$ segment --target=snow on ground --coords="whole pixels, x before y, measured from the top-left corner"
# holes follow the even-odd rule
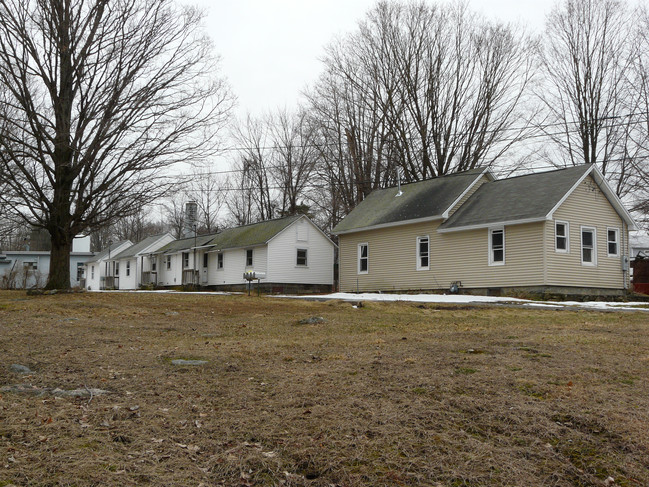
[[[615,311],[640,311],[649,312],[649,302],[616,302],[594,301],[585,302],[571,301],[546,301],[542,302],[510,297],[500,297],[488,296],[447,294],[399,294],[367,293],[334,293],[323,295],[290,295],[268,296],[270,297],[294,299],[307,299],[323,301],[328,300],[339,300],[356,302],[361,301],[404,302],[436,303],[443,304],[513,304],[523,306],[542,308],[542,307],[555,308],[576,308]],[[239,293],[209,291],[144,290],[102,290],[90,292],[143,293],[220,295],[243,294]]]
[[[511,304],[533,307],[568,308],[573,307],[604,310],[649,311],[649,302],[615,302],[593,301],[586,302],[568,301],[548,301],[542,302],[510,297],[503,297],[468,295],[424,294],[394,294],[372,293],[333,293],[333,294],[313,296],[281,296],[279,297],[311,299],[316,298],[320,300],[334,299],[348,301],[375,301],[392,302],[396,301],[430,303],[451,304],[478,304],[482,303]]]

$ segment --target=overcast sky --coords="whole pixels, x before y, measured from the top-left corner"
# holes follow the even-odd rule
[[[214,40],[215,48],[222,58],[222,73],[228,80],[238,100],[237,114],[242,115],[248,112],[259,115],[275,108],[294,107],[303,89],[316,80],[322,68],[319,60],[323,53],[324,46],[337,36],[353,31],[357,23],[377,1],[371,0],[187,0],[183,3],[196,4],[207,9],[208,15],[206,22],[207,31]],[[471,9],[481,12],[487,16],[521,24],[530,30],[538,31],[543,27],[544,17],[555,2],[549,0],[471,0]]]

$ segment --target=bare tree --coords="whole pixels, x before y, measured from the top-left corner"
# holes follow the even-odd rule
[[[547,115],[543,122],[545,132],[554,143],[555,150],[548,153],[549,160],[558,165],[596,164],[612,185],[619,196],[626,196],[635,186],[635,164],[639,158],[647,158],[646,149],[635,143],[630,135],[637,122],[637,101],[632,92],[629,74],[634,57],[634,43],[631,12],[621,0],[565,0],[551,11],[547,20],[546,43],[541,55],[546,80],[539,97],[544,103]]]
[[[534,41],[512,26],[491,22],[469,11],[465,3],[437,6],[424,3],[381,2],[367,14],[355,32],[329,46],[324,59],[325,73],[308,94],[311,111],[319,123],[320,167],[322,182],[331,185],[336,212],[347,213],[373,189],[394,183],[399,175],[406,181],[415,181],[495,163],[530,132],[529,116],[524,101],[535,72],[532,56],[536,46]]]
[[[264,221],[274,217],[277,204],[271,186],[271,181],[269,173],[270,158],[268,149],[271,144],[266,120],[248,115],[243,123],[236,124],[234,131],[234,138],[241,148],[233,165],[233,172],[229,182],[229,189],[232,194],[228,206],[238,224],[246,224],[255,221]]]
[[[627,198],[631,208],[637,212],[637,216],[647,225],[649,220],[649,33],[649,11],[645,5],[635,12],[636,28],[633,38],[636,42],[632,51],[632,68],[627,74],[628,84],[631,88],[630,92],[626,99],[627,103],[625,110],[628,130],[629,145],[633,144],[637,147],[634,158],[629,161],[627,173],[631,175],[623,182],[630,187]]]
[[[185,232],[187,228],[186,217],[186,203],[189,201],[185,191],[178,191],[172,196],[168,197],[162,205],[163,209],[163,221],[165,226],[175,239],[181,239],[185,237]]]
[[[168,187],[163,171],[176,162],[198,160],[213,153],[217,139],[214,135],[231,107],[231,96],[222,81],[213,77],[217,61],[211,54],[211,44],[201,29],[202,13],[194,8],[178,8],[172,0],[0,0],[0,83],[7,92],[8,110],[0,111],[0,126],[7,125],[0,140],[0,177],[9,190],[0,194],[0,199],[33,225],[47,229],[53,240],[48,288],[69,288],[69,255],[75,234],[106,225],[118,218],[136,213],[143,205],[164,193]]]
[[[219,230],[219,219],[223,216],[221,213],[225,206],[226,194],[225,185],[225,181],[216,174],[208,169],[198,169],[192,174],[191,179],[188,183],[188,188],[186,194],[188,199],[197,202],[198,214],[197,228],[200,233],[214,233]]]
[[[309,121],[306,110],[301,109],[294,113],[290,113],[285,110],[278,112],[268,120],[270,133],[273,144],[270,171],[271,179],[279,194],[279,213],[283,216],[296,214],[303,210],[307,196],[318,157],[318,153],[315,143],[315,131]]]

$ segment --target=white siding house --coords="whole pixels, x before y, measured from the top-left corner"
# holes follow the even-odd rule
[[[105,277],[108,273],[108,262],[111,256],[115,256],[134,244],[129,240],[125,240],[112,244],[97,254],[90,260],[86,261],[84,266],[85,288],[88,290],[95,290],[104,289],[105,285]]]
[[[173,240],[172,234],[166,233],[149,237],[138,243],[130,246],[110,259],[108,267],[109,274],[106,280],[108,288],[125,289],[136,289],[143,283],[147,284],[151,270],[151,262],[148,256]]]
[[[201,235],[173,241],[149,254],[147,258],[157,266],[157,285],[166,287],[189,285],[216,288],[237,288],[245,286],[244,271],[264,272],[266,276],[261,282],[267,289],[278,290],[330,290],[333,285],[334,243],[303,214],[227,229],[214,235]],[[122,280],[124,271],[121,267],[120,271]]]
[[[334,244],[325,234],[304,215],[298,215],[226,230],[217,236],[204,248],[200,250],[200,254],[208,253],[207,285],[216,287],[223,286],[235,286],[244,284],[243,273],[249,271],[265,273],[266,277],[261,282],[270,290],[300,289],[320,287],[326,289],[333,287]]]
[[[191,237],[172,241],[149,255],[149,261],[155,264],[158,269],[156,283],[161,286],[200,285],[207,285],[207,273],[208,269],[203,267],[203,254],[200,250],[217,235],[211,234]]]

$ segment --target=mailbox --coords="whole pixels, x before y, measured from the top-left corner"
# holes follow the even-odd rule
[[[247,271],[243,273],[243,278],[248,281],[258,280],[267,278],[266,277],[266,273],[265,272],[253,271]]]

